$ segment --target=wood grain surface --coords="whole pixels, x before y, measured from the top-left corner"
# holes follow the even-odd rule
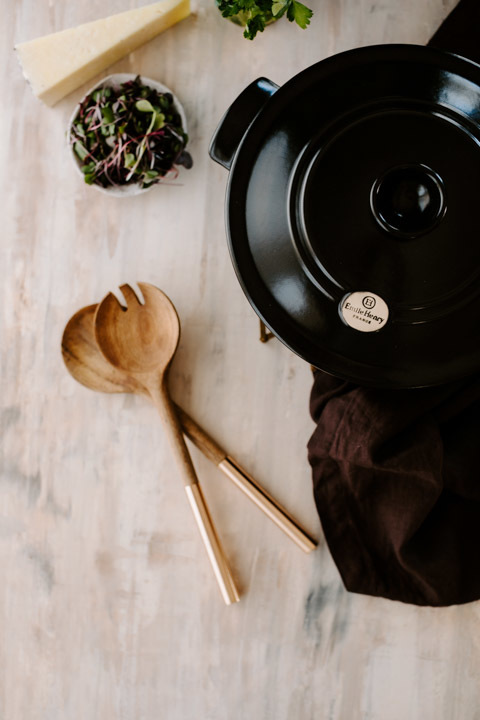
[[[188,117],[194,169],[182,172],[179,181],[134,198],[110,198],[81,183],[66,149],[65,132],[70,113],[86,86],[50,110],[35,100],[23,78],[12,48],[14,43],[143,4],[132,0],[4,0],[0,16],[0,159],[1,195],[0,288],[0,370],[0,720],[478,720],[480,716],[480,603],[444,609],[419,608],[346,593],[324,542],[313,502],[305,446],[313,426],[308,414],[310,368],[275,340],[263,345],[258,340],[258,323],[235,278],[225,241],[223,211],[226,172],[207,158],[208,141],[227,106],[245,85],[262,74],[280,84],[302,69],[328,55],[355,46],[397,41],[425,43],[456,0],[309,0],[316,14],[307,32],[280,21],[251,43],[243,39],[237,27],[219,17],[212,0],[202,0],[195,15],[113,66],[112,71],[142,73],[169,85],[183,102]],[[155,409],[141,396],[96,394],[75,383],[65,370],[59,348],[64,326],[75,311],[98,300],[122,283],[139,280],[156,284],[173,299],[182,321],[182,336],[170,377],[173,397],[321,541],[318,549],[306,556],[192,446],[192,455],[241,593],[241,603],[226,608],[221,601]]]

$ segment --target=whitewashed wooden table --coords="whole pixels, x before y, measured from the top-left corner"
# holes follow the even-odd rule
[[[208,142],[222,113],[245,85],[262,74],[281,84],[298,71],[332,53],[360,45],[397,41],[425,43],[456,0],[309,0],[316,16],[305,33],[283,20],[251,43],[243,39],[239,28],[221,18],[210,0],[203,0],[197,14],[113,66],[113,70],[143,73],[169,85],[183,102],[189,119],[194,170],[182,172],[180,185],[157,188],[142,197],[111,199],[82,184],[71,164],[64,138],[67,119],[85,87],[50,110],[36,101],[24,81],[12,48],[15,43],[142,4],[131,0],[48,1],[4,0],[1,13],[0,116],[1,231],[0,254],[1,422],[0,475],[0,720],[373,720],[474,720],[480,718],[480,603],[444,609],[419,608],[346,593],[323,539],[313,502],[305,446],[313,426],[308,415],[310,368],[276,341],[260,344],[257,321],[234,276],[224,236],[223,207],[226,173],[207,157]],[[133,396],[101,396],[80,387],[67,375],[59,350],[64,325],[76,309],[100,299],[108,290],[129,279],[149,281],[163,288],[176,304],[184,330],[172,374],[173,396],[320,539],[318,551],[305,556],[194,449],[193,456],[243,596],[238,606],[223,606],[153,406]]]

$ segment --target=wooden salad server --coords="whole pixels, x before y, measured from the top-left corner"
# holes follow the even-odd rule
[[[101,353],[96,342],[94,331],[94,317],[97,305],[91,305],[81,309],[70,319],[65,328],[62,340],[62,353],[65,364],[72,377],[84,386],[92,390],[107,393],[133,393],[150,397],[143,386],[126,372],[110,364]],[[179,406],[174,405],[184,433],[210,461],[211,461],[269,518],[307,554],[318,545],[287,511],[223,449],[183,410]]]
[[[115,296],[110,292],[97,307],[94,319],[95,337],[101,352],[112,365],[125,371],[147,391],[158,410],[184,483],[186,493],[223,598],[227,605],[239,601],[239,595],[205,501],[168,388],[168,371],[177,348],[180,334],[179,318],[173,305],[164,293],[150,284],[138,284],[145,299],[143,305],[129,284],[121,287],[128,308],[123,308]]]

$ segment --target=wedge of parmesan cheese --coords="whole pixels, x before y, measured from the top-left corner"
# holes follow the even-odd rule
[[[163,0],[153,4],[128,11],[39,38],[31,41],[18,44],[16,49],[25,76],[31,85],[34,93],[40,100],[51,106],[103,70],[174,24],[190,15],[190,0]]]

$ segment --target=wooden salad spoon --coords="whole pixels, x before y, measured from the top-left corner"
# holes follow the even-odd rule
[[[108,393],[133,393],[149,397],[148,393],[143,386],[126,372],[111,365],[101,353],[96,342],[94,330],[94,318],[97,305],[91,305],[83,308],[73,315],[66,325],[62,339],[62,356],[68,371],[77,382],[94,391]],[[251,501],[306,553],[314,550],[317,544],[289,513],[230,455],[215,442],[185,411],[175,404],[175,408],[185,434],[209,460],[213,462]]]
[[[225,603],[230,604],[239,600],[239,595],[215,529],[198,480],[168,388],[168,371],[178,345],[180,333],[179,318],[173,305],[164,293],[150,284],[142,283],[140,287],[144,300],[143,305],[129,284],[121,287],[127,306],[123,308],[113,293],[109,293],[97,307],[94,319],[95,337],[101,352],[112,365],[126,372],[147,391],[159,412],[172,450],[181,473],[186,493]]]

